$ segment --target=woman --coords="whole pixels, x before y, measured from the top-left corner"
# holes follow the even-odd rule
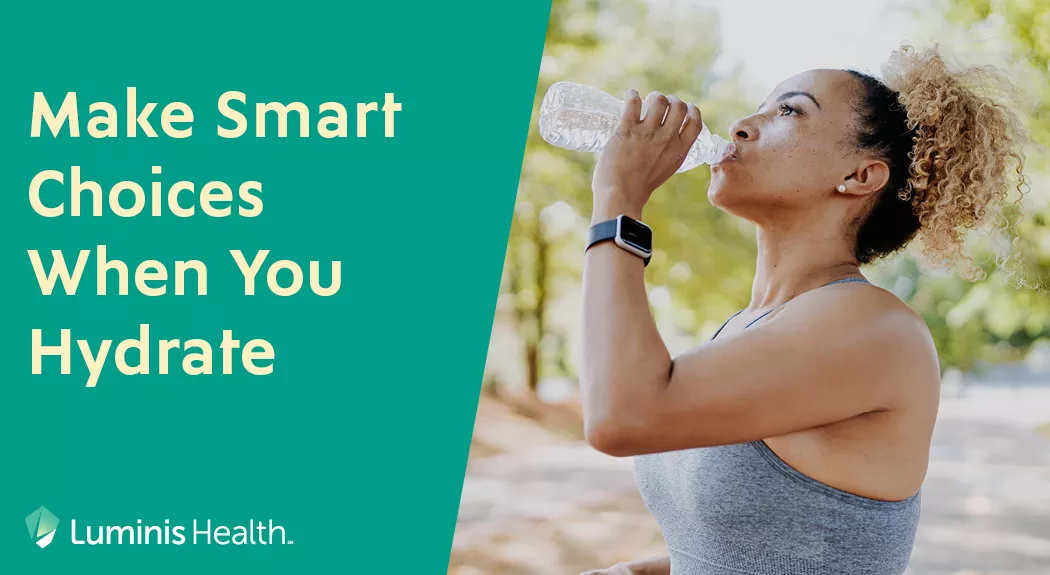
[[[613,242],[594,243],[587,251],[584,276],[582,389],[586,438],[596,449],[617,456],[634,456],[640,491],[662,530],[671,556],[625,563],[590,573],[685,575],[886,575],[903,573],[911,554],[939,395],[939,364],[932,337],[921,318],[891,293],[866,282],[859,267],[898,250],[919,235],[926,255],[941,263],[952,260],[969,277],[976,268],[961,252],[962,231],[980,224],[1006,202],[1011,171],[1021,174],[1026,136],[1016,116],[974,85],[990,78],[987,68],[951,73],[935,50],[917,52],[905,46],[887,63],[887,83],[854,71],[814,70],[790,78],[778,86],[754,114],[732,124],[733,155],[711,168],[710,203],[757,226],[758,258],[750,305],[731,317],[708,343],[672,360],[648,311],[642,259]],[[649,113],[640,121],[641,99],[631,90],[617,131],[600,158],[593,177],[594,224],[624,215],[639,220],[649,195],[675,172],[702,127],[698,109],[672,96],[648,95]]]

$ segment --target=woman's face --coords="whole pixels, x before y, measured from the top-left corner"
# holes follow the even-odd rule
[[[854,113],[851,103],[858,88],[856,81],[848,72],[833,70],[813,70],[796,75],[781,83],[760,106],[757,112],[734,123],[729,130],[737,149],[735,156],[713,166],[708,196],[712,204],[728,212],[752,221],[762,220],[770,211],[793,210],[805,211],[824,202],[846,178],[856,170],[859,157],[852,141]]]

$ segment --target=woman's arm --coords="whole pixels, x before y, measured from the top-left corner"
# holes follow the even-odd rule
[[[614,455],[632,455],[755,440],[836,422],[868,412],[891,409],[920,386],[918,380],[937,376],[936,353],[923,321],[889,292],[847,285],[799,296],[779,312],[740,334],[706,344],[673,361],[657,330],[648,306],[642,260],[607,242],[587,250],[583,282],[583,360],[581,382],[586,436],[595,448]],[[633,96],[615,134],[599,160],[594,179],[594,223],[623,213],[638,219],[650,194],[677,169],[696,136],[676,133],[683,117],[690,116],[685,126],[692,125],[694,109],[672,100],[666,122],[659,126],[653,120],[661,111],[661,97],[650,95],[651,119],[637,122],[637,95]]]

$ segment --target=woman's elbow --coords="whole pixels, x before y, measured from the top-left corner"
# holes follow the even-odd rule
[[[584,394],[583,412],[584,434],[587,441],[594,449],[612,456],[623,457],[645,453],[646,436],[653,431],[653,422],[658,421],[658,398],[649,393],[645,393],[646,386],[638,384],[640,377],[632,377],[633,389],[624,381],[611,378],[596,379],[591,378],[581,382],[588,392]]]
[[[586,440],[591,447],[598,451],[614,457],[624,457],[637,455],[637,434],[628,426],[611,417],[592,417],[584,417],[584,433]]]

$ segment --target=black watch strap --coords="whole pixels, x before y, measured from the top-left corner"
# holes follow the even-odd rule
[[[617,229],[617,219],[612,219],[592,225],[589,229],[588,233],[586,249],[588,249],[594,245],[601,242],[615,240]],[[643,258],[644,265],[646,266],[650,263],[651,256]]]

